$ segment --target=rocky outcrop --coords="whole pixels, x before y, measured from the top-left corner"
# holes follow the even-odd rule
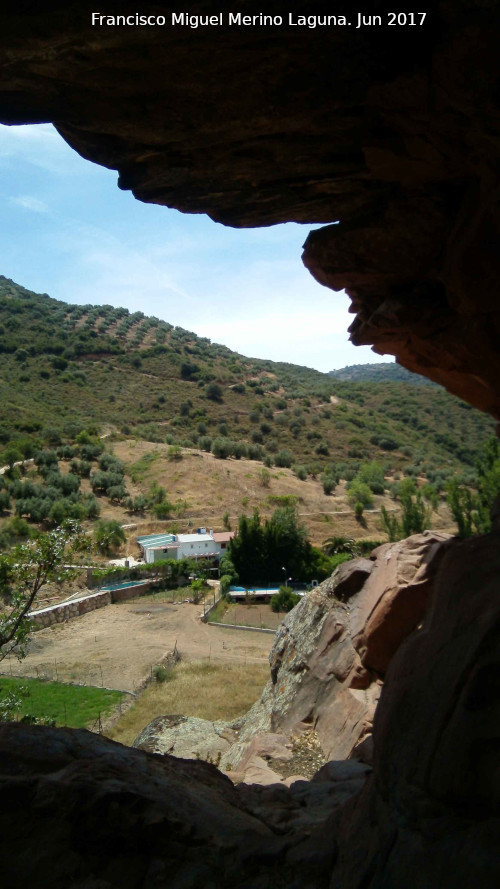
[[[498,650],[500,639],[500,531],[485,537],[444,545],[430,607],[417,629],[399,646],[388,668],[374,726],[374,763],[372,776],[362,762],[327,763],[310,782],[296,781],[290,786],[234,785],[211,765],[133,750],[84,732],[14,724],[0,726],[0,775],[2,879],[10,887],[93,887],[129,889],[151,886],[196,889],[202,886],[272,889],[280,884],[295,889],[400,889],[405,886],[451,889],[496,889],[500,879],[498,851],[499,751]],[[287,757],[287,744],[277,739],[269,751]]]
[[[158,717],[146,726],[135,739],[134,746],[152,753],[163,754],[168,753],[181,758],[199,758],[217,765],[223,753],[227,752],[237,737],[236,733],[227,723],[220,721],[214,722],[202,719],[180,715]]]
[[[374,774],[363,794],[354,803],[349,803],[331,827],[339,854],[331,885],[335,889],[382,886],[386,889],[400,889],[403,875],[414,875],[404,885],[439,887],[495,889],[500,879],[500,858],[498,854],[500,783],[498,766],[500,746],[500,707],[498,691],[500,627],[500,532],[454,544],[443,559],[435,583],[432,605],[420,629],[403,643],[391,662],[374,724]]]
[[[311,725],[317,733],[326,758],[338,760],[354,755],[355,749],[360,757],[370,756],[369,736],[386,669],[399,646],[422,620],[439,563],[446,547],[447,535],[425,532],[394,544],[388,544],[373,551],[372,560],[360,559],[341,565],[331,578],[309,593],[285,619],[278,629],[270,656],[271,678],[260,699],[242,722],[238,743],[222,756],[221,767],[229,765],[236,769],[254,735],[263,732],[281,732],[289,736]]]
[[[371,757],[371,735],[373,718],[387,668],[400,645],[420,623],[425,612],[438,566],[448,544],[446,535],[427,532],[396,543],[384,545],[373,551],[372,559],[357,559],[341,565],[330,578],[303,598],[279,627],[270,656],[271,677],[260,699],[244,718],[230,725],[183,717],[160,717],[144,729],[136,740],[134,745],[146,750],[215,761],[236,781],[271,783],[285,781],[291,784],[291,776],[284,778],[280,763],[292,761],[292,740],[307,731],[315,731],[325,760],[341,760],[353,756],[369,761]]]
[[[174,887],[178,889],[199,889],[204,886],[273,889],[277,886],[327,889],[331,847],[309,848],[308,844],[328,815],[361,787],[365,776],[357,764],[319,776],[316,783],[297,782],[294,788],[272,787],[237,788],[211,764],[154,755],[122,746],[82,730],[55,729],[3,723],[0,727],[0,773],[2,884],[16,889],[50,887],[54,889],[143,889],[150,887]],[[302,860],[296,861],[297,850],[303,848]]]

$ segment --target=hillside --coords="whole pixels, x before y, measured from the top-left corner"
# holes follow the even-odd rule
[[[417,386],[424,385],[432,386],[437,385],[427,378],[409,371],[395,362],[381,362],[372,364],[346,366],[346,367],[330,371],[328,374],[338,380],[357,382],[399,382]]]
[[[30,291],[0,276],[0,349],[2,353],[0,447],[31,437],[39,444],[59,444],[73,439],[81,427],[96,426],[112,437],[129,437],[210,450],[221,438],[227,453],[286,466],[300,465],[313,475],[329,465],[369,459],[388,460],[394,469],[412,466],[448,473],[472,466],[478,447],[493,430],[492,421],[437,387],[408,385],[402,382],[349,382],[303,367],[248,358],[160,320],[109,306],[73,306]]]

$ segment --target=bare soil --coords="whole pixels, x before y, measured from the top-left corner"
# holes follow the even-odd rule
[[[223,616],[221,622],[225,624],[234,624],[244,626],[260,627],[275,630],[279,625],[285,616],[284,613],[277,613],[273,612],[268,604],[258,604],[250,605],[234,603],[227,610]]]
[[[27,657],[19,663],[15,658],[3,660],[1,670],[14,675],[40,677],[84,684],[95,685],[132,692],[136,691],[151,674],[152,667],[160,663],[172,650],[176,644],[183,659],[193,661],[205,660],[218,663],[266,663],[274,637],[270,634],[217,628],[201,621],[202,606],[189,604],[145,603],[138,599],[108,606],[63,624],[37,631],[33,636]]]
[[[99,497],[102,518],[118,520],[125,525],[131,523],[135,526],[127,531],[127,541],[116,555],[138,557],[137,536],[167,530],[185,532],[200,526],[223,531],[223,517],[227,512],[233,530],[237,528],[238,518],[242,513],[251,514],[256,507],[264,518],[270,516],[278,504],[276,497],[296,497],[297,510],[312,543],[319,546],[329,536],[345,534],[354,538],[386,541],[386,536],[380,526],[380,508],[383,504],[389,511],[400,508],[388,494],[374,497],[374,511],[366,510],[361,522],[357,520],[348,501],[345,481],[339,484],[332,495],[325,496],[320,479],[299,480],[290,469],[273,467],[269,472],[268,486],[262,483],[263,462],[240,459],[218,460],[212,454],[192,449],[182,449],[182,460],[168,460],[168,444],[134,440],[113,442],[113,451],[125,464],[128,472],[132,472],[135,482],[127,475],[127,489],[133,497],[141,493],[147,494],[153,481],[164,487],[175,506],[171,520],[157,521],[146,515],[129,515],[123,506]],[[440,504],[439,510],[432,515],[433,529],[455,533],[450,513],[445,504]],[[148,454],[152,456],[151,464],[138,469],[133,466]]]

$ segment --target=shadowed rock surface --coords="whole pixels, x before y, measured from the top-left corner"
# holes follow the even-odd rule
[[[170,887],[192,889],[203,887],[274,889],[278,887],[327,887],[332,844],[308,845],[333,809],[355,793],[364,782],[363,766],[344,764],[319,777],[315,784],[299,780],[291,790],[281,785],[274,787],[237,788],[211,764],[157,756],[122,746],[84,731],[6,724],[0,726],[0,776],[2,884],[17,889],[29,886],[56,889],[136,889],[140,887]],[[304,849],[301,864],[294,859],[299,848]]]
[[[500,878],[499,819],[500,783],[499,759],[500,745],[499,648],[500,636],[500,532],[455,544],[443,558],[436,580],[433,602],[420,631],[408,638],[391,662],[374,726],[374,773],[362,795],[344,808],[339,818],[332,823],[338,854],[331,885],[335,889],[356,886],[398,889],[402,885],[413,887],[495,888]]]

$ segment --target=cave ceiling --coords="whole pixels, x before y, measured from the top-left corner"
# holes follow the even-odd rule
[[[0,13],[0,121],[7,124],[52,122],[67,142],[85,158],[118,171],[118,184],[141,200],[193,213],[204,213],[224,224],[237,227],[262,226],[288,221],[323,224],[307,237],[302,261],[321,284],[350,294],[354,319],[350,329],[353,343],[371,345],[500,419],[500,308],[497,284],[500,270],[500,85],[498,4],[489,0],[459,0],[434,4],[424,27],[288,27],[289,3],[267,2],[264,13],[283,16],[284,26],[224,27],[132,27],[90,26],[95,4],[70,2],[39,3],[6,0]],[[188,13],[204,15],[226,10],[254,15],[256,7],[243,0],[230,5],[192,4]],[[106,3],[104,14],[136,14],[136,3]],[[308,2],[304,14],[324,15],[333,12],[325,2]],[[147,12],[168,16],[178,11],[168,3],[150,3]],[[363,8],[384,18],[389,5],[373,1]]]

